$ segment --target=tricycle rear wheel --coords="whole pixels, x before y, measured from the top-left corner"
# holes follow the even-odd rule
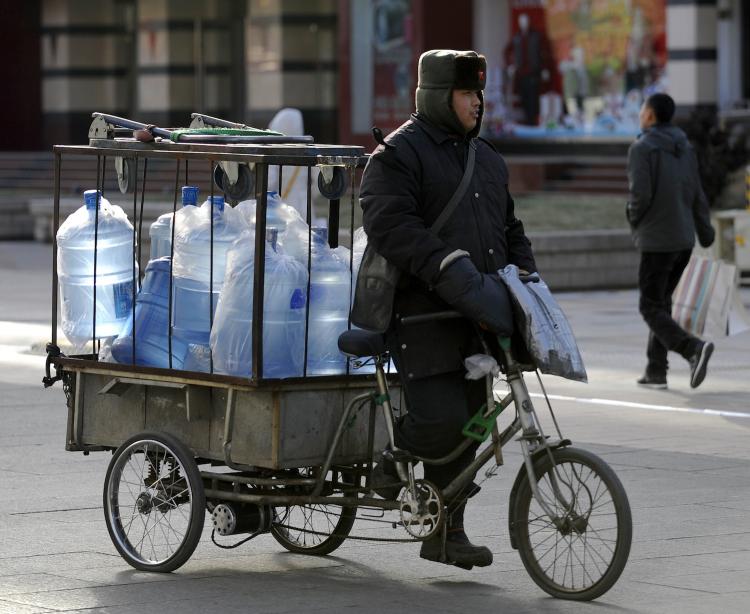
[[[199,471],[192,454],[179,440],[165,433],[145,432],[129,438],[113,455],[106,474],[103,497],[106,525],[111,538],[120,555],[133,567],[142,571],[171,572],[185,563],[193,553],[200,539],[205,519],[205,495]]]
[[[342,544],[350,533],[356,519],[357,507],[345,507],[333,504],[308,504],[285,507],[275,507],[271,534],[287,550],[296,553],[320,556],[330,554]],[[307,472],[311,475],[315,472],[308,468]]]

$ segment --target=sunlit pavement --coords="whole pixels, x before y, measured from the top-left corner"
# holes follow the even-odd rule
[[[467,512],[467,530],[475,541],[489,545],[496,559],[491,568],[469,571],[419,560],[417,544],[347,540],[332,556],[317,558],[286,553],[270,536],[262,536],[234,550],[220,550],[211,543],[208,529],[191,560],[174,574],[159,575],[133,571],[117,554],[106,532],[102,510],[102,489],[109,453],[80,454],[64,452],[66,410],[60,385],[46,391],[40,387],[44,358],[38,351],[49,338],[49,246],[0,242],[0,281],[5,289],[0,308],[0,613],[54,612],[345,612],[421,611],[442,612],[578,612],[582,610],[691,613],[745,611],[750,598],[750,333],[718,340],[705,383],[695,391],[689,388],[687,364],[679,357],[672,358],[668,391],[641,390],[635,383],[644,368],[646,329],[638,315],[635,291],[560,294],[558,298],[573,325],[588,370],[589,385],[544,376],[543,381],[564,436],[607,459],[625,485],[633,511],[634,535],[630,560],[619,582],[593,606],[552,600],[532,583],[507,537],[507,496],[521,460],[516,443],[509,444],[499,475],[486,480]],[[404,531],[363,519],[355,524],[353,535],[405,538]],[[532,373],[527,379],[547,434],[555,434],[540,387]],[[750,305],[750,290],[742,290],[743,302]]]

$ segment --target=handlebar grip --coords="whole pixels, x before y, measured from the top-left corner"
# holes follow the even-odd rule
[[[443,311],[437,312],[412,316],[401,317],[400,321],[402,325],[412,325],[441,320],[459,318],[463,318],[462,314],[457,311]]]

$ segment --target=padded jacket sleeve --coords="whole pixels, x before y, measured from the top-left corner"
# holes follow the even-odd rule
[[[715,232],[710,221],[710,211],[708,201],[702,188],[697,160],[694,152],[691,151],[691,161],[693,168],[692,176],[695,177],[695,194],[693,202],[692,211],[694,223],[699,242],[702,247],[708,247],[713,244],[715,237]]]

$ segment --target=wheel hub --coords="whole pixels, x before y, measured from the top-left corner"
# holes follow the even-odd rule
[[[577,515],[569,515],[563,518],[556,519],[555,523],[558,529],[561,534],[567,536],[573,533],[582,534],[586,532],[588,525],[588,517]]]
[[[137,511],[144,515],[149,515],[153,508],[153,498],[150,494],[146,492],[142,492],[137,498],[135,503]]]

